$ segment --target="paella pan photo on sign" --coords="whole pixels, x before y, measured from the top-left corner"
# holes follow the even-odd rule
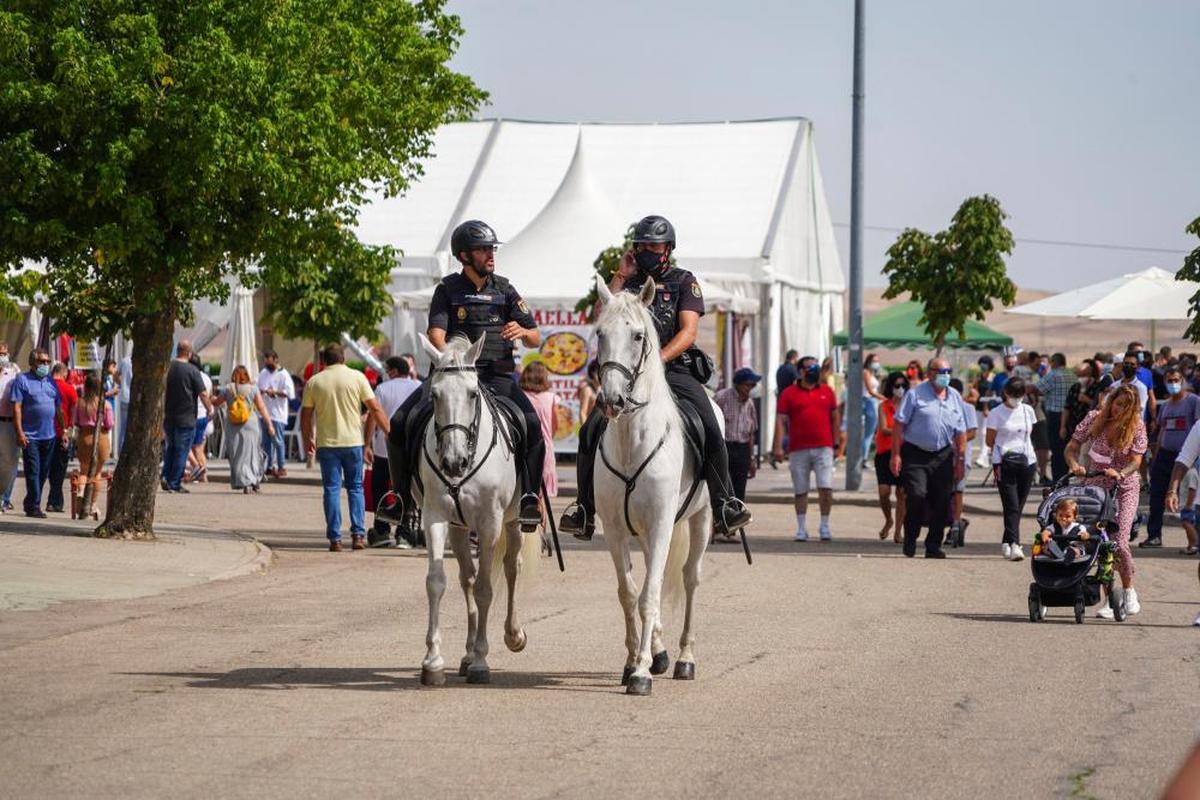
[[[587,365],[588,349],[586,340],[578,334],[567,331],[561,331],[548,336],[541,346],[539,352],[541,359],[549,371],[558,375],[571,375],[577,373]]]

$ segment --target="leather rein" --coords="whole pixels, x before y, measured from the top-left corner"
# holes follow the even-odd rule
[[[460,523],[465,527],[466,523],[460,500],[460,490],[481,468],[497,445],[499,431],[501,422],[488,389],[480,384],[475,398],[472,422],[469,426],[455,423],[439,427],[435,413],[432,418],[436,442],[440,449],[442,435],[457,429],[463,431],[467,435],[468,463],[475,465],[456,483],[444,475],[428,452],[427,440],[422,436],[422,449],[426,462],[434,474],[443,484],[453,500]],[[485,394],[487,406],[493,422],[491,440],[485,453],[477,462],[475,458],[479,440],[479,433]],[[478,372],[475,366],[458,365],[432,369],[431,374],[461,372]],[[513,445],[506,434],[505,439],[511,450]]]
[[[623,513],[627,528],[633,536],[640,536],[630,518],[629,502],[638,479],[665,444],[671,430],[668,424],[657,444],[632,474],[627,476],[612,465],[605,452],[603,442],[605,438],[601,435],[598,447],[602,462],[609,471],[624,483]],[[641,402],[631,398],[637,380],[641,377],[646,358],[649,351],[649,339],[644,337],[642,349],[636,366],[631,370],[621,363],[609,360],[601,363],[599,370],[599,378],[602,382],[606,370],[615,370],[625,377],[627,381],[626,391],[630,398],[627,402],[630,406],[630,414],[645,408],[649,401]],[[697,464],[692,484],[683,503],[675,515],[675,522],[682,518],[683,513],[690,504],[699,485],[700,465]]]

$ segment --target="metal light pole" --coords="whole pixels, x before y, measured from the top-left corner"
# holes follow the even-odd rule
[[[864,85],[864,0],[855,0],[852,113],[852,146],[850,236],[849,330],[846,394],[846,427],[847,431],[846,464],[846,491],[857,491],[861,485],[861,458],[863,438],[863,401],[862,256],[862,143]]]

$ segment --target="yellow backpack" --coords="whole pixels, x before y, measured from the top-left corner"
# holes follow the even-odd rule
[[[235,392],[233,399],[229,406],[229,421],[235,425],[242,425],[250,421],[251,413],[249,404],[241,394]]]

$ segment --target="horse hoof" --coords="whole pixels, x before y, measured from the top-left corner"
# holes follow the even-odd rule
[[[695,664],[691,662],[676,661],[673,677],[676,680],[695,680]]]
[[[458,672],[459,677],[467,677],[470,664],[472,663],[470,658],[465,657],[461,660]]]
[[[627,666],[623,669],[621,684],[623,686],[628,686],[631,678],[635,670],[635,668],[631,666]]]
[[[514,653],[523,651],[527,644],[528,638],[523,628],[521,629],[516,636],[505,635],[505,643],[509,650]]]
[[[647,696],[651,694],[652,684],[652,678],[643,676],[631,676],[626,688],[626,695]]]
[[[489,684],[491,681],[489,668],[485,667],[480,669],[468,669],[467,676],[467,684]]]
[[[422,686],[440,686],[446,684],[445,670],[441,669],[434,670],[423,667],[421,671],[420,682]]]
[[[660,675],[665,673],[670,663],[669,659],[669,655],[667,651],[663,651],[653,655],[650,671],[651,675]]]

